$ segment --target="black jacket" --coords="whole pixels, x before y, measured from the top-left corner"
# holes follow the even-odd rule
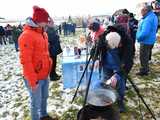
[[[49,51],[51,56],[56,56],[62,52],[62,50],[60,44],[60,38],[56,31],[53,27],[49,27],[47,30],[49,45]]]
[[[105,39],[105,36],[110,32],[116,32],[120,34],[121,38],[121,40],[119,48],[119,53],[121,64],[123,67],[124,71],[128,74],[131,69],[133,65],[134,49],[134,45],[133,41],[129,35],[128,36],[127,31],[122,25],[118,24],[113,24],[115,25],[109,26],[108,27],[104,33],[102,38]]]

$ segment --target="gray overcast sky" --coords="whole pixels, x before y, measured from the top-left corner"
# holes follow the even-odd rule
[[[31,16],[33,11],[32,8],[33,5],[39,5],[39,6],[44,8],[49,12],[50,16],[54,17],[55,16],[65,16],[72,15],[76,16],[81,15],[88,15],[88,14],[92,15],[105,14],[112,13],[118,9],[122,8],[126,8],[131,11],[134,12],[136,11],[136,7],[137,3],[139,3],[143,1],[152,1],[150,0],[0,0],[0,6],[1,4],[0,11],[0,17],[3,17],[7,19],[24,19],[29,16]]]

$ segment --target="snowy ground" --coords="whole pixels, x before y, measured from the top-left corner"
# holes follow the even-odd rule
[[[21,67],[19,61],[19,57],[18,52],[15,52],[14,47],[13,45],[8,45],[6,46],[0,46],[0,99],[0,120],[25,120],[29,119],[28,116],[28,93],[26,89],[23,84],[23,79],[21,73]],[[72,95],[70,94],[70,90],[63,90],[63,86],[61,82],[55,83],[57,82],[50,82],[48,105],[48,109],[49,113],[60,115],[70,107],[71,105],[69,102],[71,101]],[[74,105],[72,106],[79,107],[75,105]]]
[[[0,120],[31,120],[29,119],[28,100],[28,93],[26,89],[23,84],[23,80],[21,74],[21,67],[19,63],[19,53],[16,52],[13,45],[8,45],[6,46],[0,46],[0,112]],[[49,94],[48,105],[48,110],[51,115],[56,115],[60,116],[72,106],[76,109],[80,109],[80,106],[75,104],[71,105],[70,102],[74,93],[70,90],[63,90],[63,86],[61,81],[57,81],[59,82],[50,82]],[[157,117],[157,118],[160,117],[160,99],[159,95],[160,91],[159,92],[160,84],[160,75],[152,78],[150,79],[152,79],[148,85],[145,76],[142,80],[138,77],[133,75],[137,83],[141,89],[142,90],[144,90],[144,96],[150,104],[150,105],[153,109],[154,110]],[[127,106],[133,106],[137,103],[131,102],[130,101],[132,98],[127,98]],[[153,62],[155,62],[159,64],[155,65],[155,68],[159,66],[160,65],[159,63],[159,59],[153,59]],[[129,119],[133,118],[133,120],[139,120],[137,119],[131,115],[133,117],[123,117],[122,115],[123,120]],[[155,45],[154,49],[154,53],[158,51],[160,47]],[[155,69],[153,72],[156,71],[158,75],[160,72],[159,68],[157,68],[157,72]],[[71,118],[61,119],[64,120],[72,120]],[[136,67],[133,71],[133,72],[138,71]],[[145,80],[145,84],[140,84],[140,82],[144,82]],[[146,118],[145,120],[151,120],[150,116],[148,119]],[[138,59],[136,59],[137,64],[138,63]],[[134,111],[130,110],[128,111],[132,112],[130,114]],[[136,108],[132,110],[136,110],[138,108]],[[153,94],[155,95],[153,97],[152,94]],[[148,98],[147,95],[150,95]]]

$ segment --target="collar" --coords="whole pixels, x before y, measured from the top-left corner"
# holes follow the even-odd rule
[[[144,19],[152,13],[152,11],[150,11],[146,13],[142,18],[143,19]]]
[[[40,27],[34,27],[27,25],[25,25],[23,29],[26,30],[31,30],[35,31],[39,33],[43,33],[44,31],[44,29]]]

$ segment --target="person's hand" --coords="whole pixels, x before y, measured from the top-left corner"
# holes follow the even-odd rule
[[[38,81],[30,83],[30,87],[32,91],[35,91],[38,87]]]
[[[114,75],[110,78],[111,80],[111,86],[114,88],[116,88],[117,83],[117,79],[115,75]]]
[[[111,78],[106,81],[107,86],[108,85],[111,85],[111,87],[116,88],[117,83],[117,79],[115,75],[114,74]]]
[[[36,85],[31,87],[31,90],[34,91],[38,88],[38,84],[36,84]]]

